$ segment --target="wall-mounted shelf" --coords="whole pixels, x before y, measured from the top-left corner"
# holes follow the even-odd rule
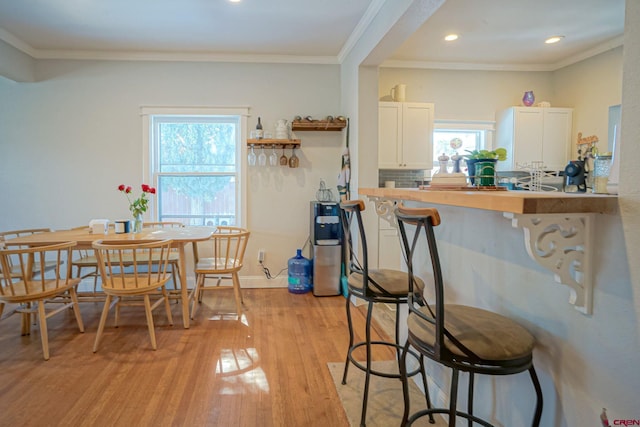
[[[266,139],[247,139],[247,145],[252,146],[250,145],[259,146],[276,146],[280,147],[289,146],[300,146],[302,140],[298,139]]]
[[[301,120],[297,121],[295,119],[292,123],[292,131],[340,131],[345,128],[347,123],[346,120],[335,120],[331,121],[323,120],[312,120],[314,121]]]

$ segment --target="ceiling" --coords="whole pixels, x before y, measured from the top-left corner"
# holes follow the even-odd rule
[[[0,0],[0,39],[36,58],[207,60],[219,60],[338,63],[382,6],[385,0],[243,0],[239,3],[231,3],[227,0],[44,0],[29,1]],[[572,63],[622,44],[625,0],[447,0],[423,26],[400,46],[384,65],[440,68],[550,70]],[[545,45],[542,40],[552,35],[564,35],[565,39],[554,45]],[[443,36],[451,32],[460,34],[459,40],[445,44]]]

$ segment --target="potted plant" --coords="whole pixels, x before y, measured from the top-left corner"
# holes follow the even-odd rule
[[[471,183],[475,185],[475,177],[480,175],[480,186],[490,186],[495,185],[495,181],[494,177],[495,173],[495,163],[498,161],[502,161],[507,159],[507,150],[504,148],[497,148],[494,150],[466,150],[468,154],[464,155]],[[481,163],[482,171],[476,171],[476,165]]]

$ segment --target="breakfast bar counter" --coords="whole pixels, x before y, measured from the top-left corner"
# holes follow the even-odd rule
[[[359,194],[371,197],[438,204],[461,207],[482,209],[517,214],[546,214],[569,213],[612,213],[617,211],[617,196],[602,194],[553,192],[472,190],[468,191],[448,191],[422,190],[415,188],[359,188]]]
[[[529,257],[546,269],[553,273],[556,282],[569,286],[571,293],[569,301],[577,310],[585,314],[592,314],[593,276],[593,261],[595,216],[599,214],[615,214],[618,210],[617,196],[604,194],[549,192],[482,190],[454,191],[426,190],[414,188],[359,188],[358,193],[374,202],[377,215],[395,226],[394,209],[398,202],[423,206],[442,205],[457,208],[470,208],[498,212],[511,222],[511,227],[523,229],[525,247]]]

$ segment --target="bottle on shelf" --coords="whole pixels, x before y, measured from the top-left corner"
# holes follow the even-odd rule
[[[263,139],[264,135],[263,127],[261,123],[261,119],[262,118],[258,117],[258,121],[256,127],[256,139]]]

